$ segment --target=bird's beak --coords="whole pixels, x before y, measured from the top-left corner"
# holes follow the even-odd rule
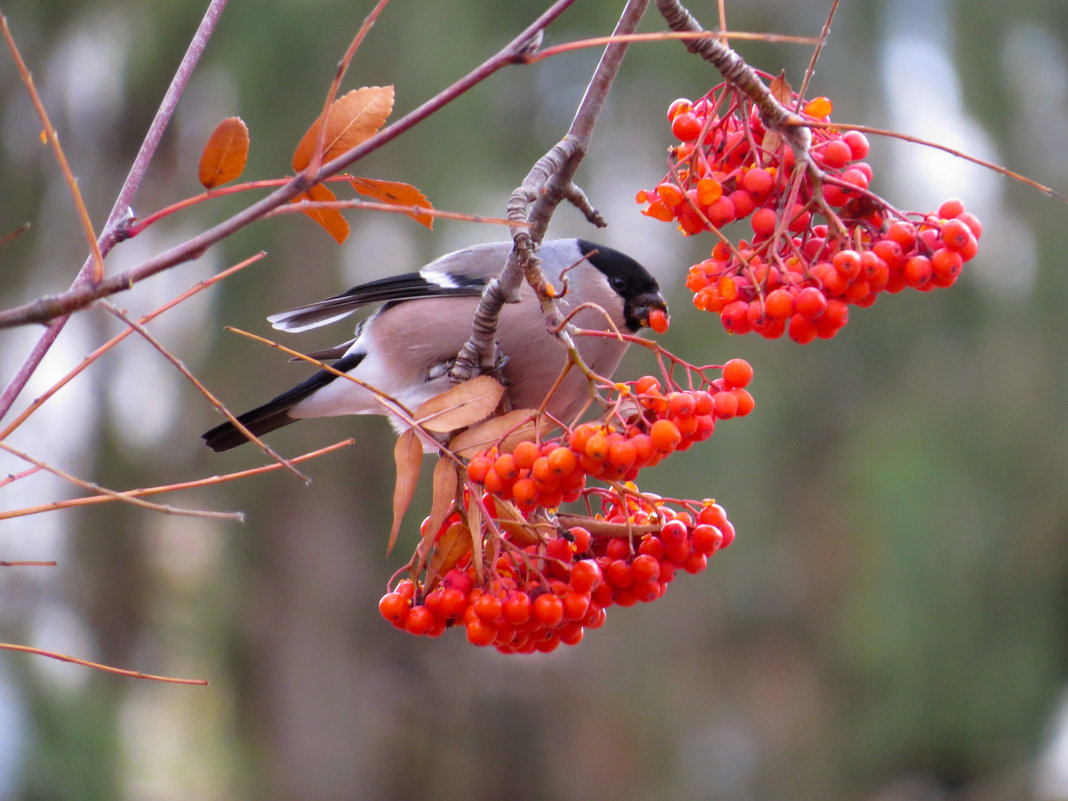
[[[634,332],[643,327],[648,327],[659,333],[666,331],[668,326],[668,309],[666,301],[659,292],[652,292],[634,297],[627,310],[627,324]]]

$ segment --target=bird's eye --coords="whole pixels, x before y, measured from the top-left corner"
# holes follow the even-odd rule
[[[617,292],[621,294],[627,285],[626,279],[620,276],[613,276],[610,280],[610,286]]]

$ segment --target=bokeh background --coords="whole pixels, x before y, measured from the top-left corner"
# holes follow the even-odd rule
[[[700,577],[683,576],[657,604],[616,611],[578,647],[521,659],[470,647],[458,631],[432,641],[399,634],[379,618],[375,603],[415,539],[415,514],[394,557],[384,556],[392,478],[391,433],[381,419],[315,421],[277,433],[271,443],[290,456],[353,435],[357,445],[307,465],[311,487],[282,472],[167,498],[176,505],[248,512],[245,524],[155,514],[118,503],[0,521],[0,559],[58,559],[58,568],[0,568],[0,638],[144,671],[210,679],[206,689],[124,679],[37,657],[0,652],[0,799],[451,799],[972,800],[1068,798],[1068,354],[1068,206],[945,154],[884,139],[873,142],[874,187],[904,208],[931,209],[957,195],[985,222],[981,251],[954,290],[896,295],[860,311],[834,340],[805,346],[726,335],[716,319],[692,310],[682,286],[686,267],[712,247],[639,215],[633,193],[663,175],[669,101],[702,93],[718,78],[673,42],[632,47],[579,178],[611,225],[594,233],[571,208],[558,212],[550,235],[589,235],[631,253],[658,273],[675,307],[665,344],[696,363],[744,356],[756,366],[756,413],[653,472],[642,486],[686,497],[716,496],[729,510],[740,536]],[[810,91],[834,98],[836,119],[880,125],[953,145],[1068,191],[1068,6],[1061,0],[875,0],[842,4]],[[400,216],[351,213],[353,235],[342,248],[300,215],[267,220],[115,300],[137,315],[261,248],[269,258],[153,322],[151,330],[236,411],[252,406],[307,372],[222,326],[269,333],[264,315],[422,264],[439,252],[503,236],[503,230],[440,220],[432,233]],[[204,3],[40,0],[4,7],[59,132],[95,222],[101,224],[201,13]],[[281,176],[369,2],[230,2],[134,204],[140,216],[195,192],[198,150],[218,119],[238,113],[252,130],[249,178]],[[197,439],[219,416],[153,349],[133,336],[45,405],[9,442],[58,467],[116,489],[170,483],[260,465],[265,457],[247,448],[215,456]],[[599,53],[586,50],[497,75],[358,167],[357,174],[414,182],[441,208],[497,216],[532,162],[564,133]],[[76,217],[8,53],[0,55],[0,234],[32,220],[33,230],[0,250],[4,307],[65,288],[85,255]],[[538,2],[394,2],[359,52],[345,86],[395,83],[398,112],[412,108],[490,54],[543,9]],[[830,5],[824,0],[727,2],[732,28],[816,36]],[[97,310],[74,318],[16,406],[16,412],[115,331],[118,323]],[[174,217],[113,251],[107,269],[127,269],[240,207],[230,197]],[[579,2],[549,29],[550,44],[609,32],[623,3]],[[751,64],[800,82],[809,47],[739,42]],[[77,496],[73,487],[40,474],[2,487],[2,510]],[[0,331],[0,377],[9,380],[40,331]],[[292,341],[310,350],[348,338],[346,326]],[[716,2],[691,6],[707,26],[715,25]],[[651,367],[636,356],[620,373],[633,378]],[[27,466],[0,455],[2,476]],[[651,13],[642,30],[662,28]]]

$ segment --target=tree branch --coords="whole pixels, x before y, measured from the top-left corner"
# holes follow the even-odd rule
[[[628,47],[627,42],[613,42],[607,46],[591,79],[568,132],[552,149],[536,162],[520,186],[513,193],[507,206],[507,217],[515,223],[529,223],[530,228],[513,227],[512,234],[515,245],[500,275],[487,286],[472,323],[472,334],[461,350],[450,374],[452,382],[459,383],[493,367],[497,360],[495,337],[500,313],[505,303],[516,298],[525,279],[541,299],[548,329],[559,330],[558,336],[575,355],[574,343],[548,290],[535,253],[542,240],[553,212],[562,200],[571,200],[593,224],[602,227],[607,224],[591,205],[583,192],[572,181],[588,149],[594,128]],[[647,9],[649,0],[629,0],[612,35],[623,36],[633,33]]]
[[[193,37],[155,116],[114,204],[98,242],[99,252],[103,258],[121,238],[122,222],[128,217],[130,205],[182,94],[226,4],[226,0],[211,0],[205,15]],[[49,323],[48,327],[0,396],[0,420],[5,416],[66,324],[69,312],[62,311],[50,317],[33,321]],[[85,261],[71,287],[75,290],[90,283],[93,272],[93,256]]]

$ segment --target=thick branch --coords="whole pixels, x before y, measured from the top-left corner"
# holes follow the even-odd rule
[[[88,288],[80,287],[5,311],[0,312],[0,329],[30,323],[47,323],[57,317],[85,307],[97,299],[127,289],[136,283],[161,271],[198,257],[208,248],[303,192],[311,185],[340,172],[426,118],[457,97],[504,67],[524,62],[531,49],[537,46],[542,30],[575,0],[559,0],[499,52],[455,83],[402,118],[344,154],[323,165],[314,176],[297,176],[271,194],[199,235],[184,242],[129,271],[109,278],[97,287]]]
[[[450,375],[453,382],[462,382],[493,366],[497,360],[495,338],[499,316],[504,304],[516,298],[525,279],[541,299],[548,329],[560,331],[558,335],[574,353],[574,345],[561,314],[546,287],[536,254],[554,210],[564,200],[570,200],[596,225],[602,228],[606,224],[572,180],[589,147],[594,127],[602,110],[627,48],[627,43],[613,43],[608,45],[589,83],[568,133],[533,166],[520,187],[513,192],[507,208],[507,217],[514,222],[530,222],[530,228],[513,228],[512,234],[515,246],[499,276],[488,284],[474,318],[471,336],[460,352]],[[614,31],[613,36],[634,33],[647,8],[649,0],[629,0]]]
[[[781,104],[752,68],[731,48],[718,38],[682,39],[685,48],[707,61],[719,71],[723,78],[744,93],[755,105],[766,128],[780,133],[802,163],[811,163],[808,152],[811,141],[811,132],[804,124],[803,118]],[[690,12],[676,0],[657,0],[657,7],[670,28],[678,32],[699,33],[705,30]]]

